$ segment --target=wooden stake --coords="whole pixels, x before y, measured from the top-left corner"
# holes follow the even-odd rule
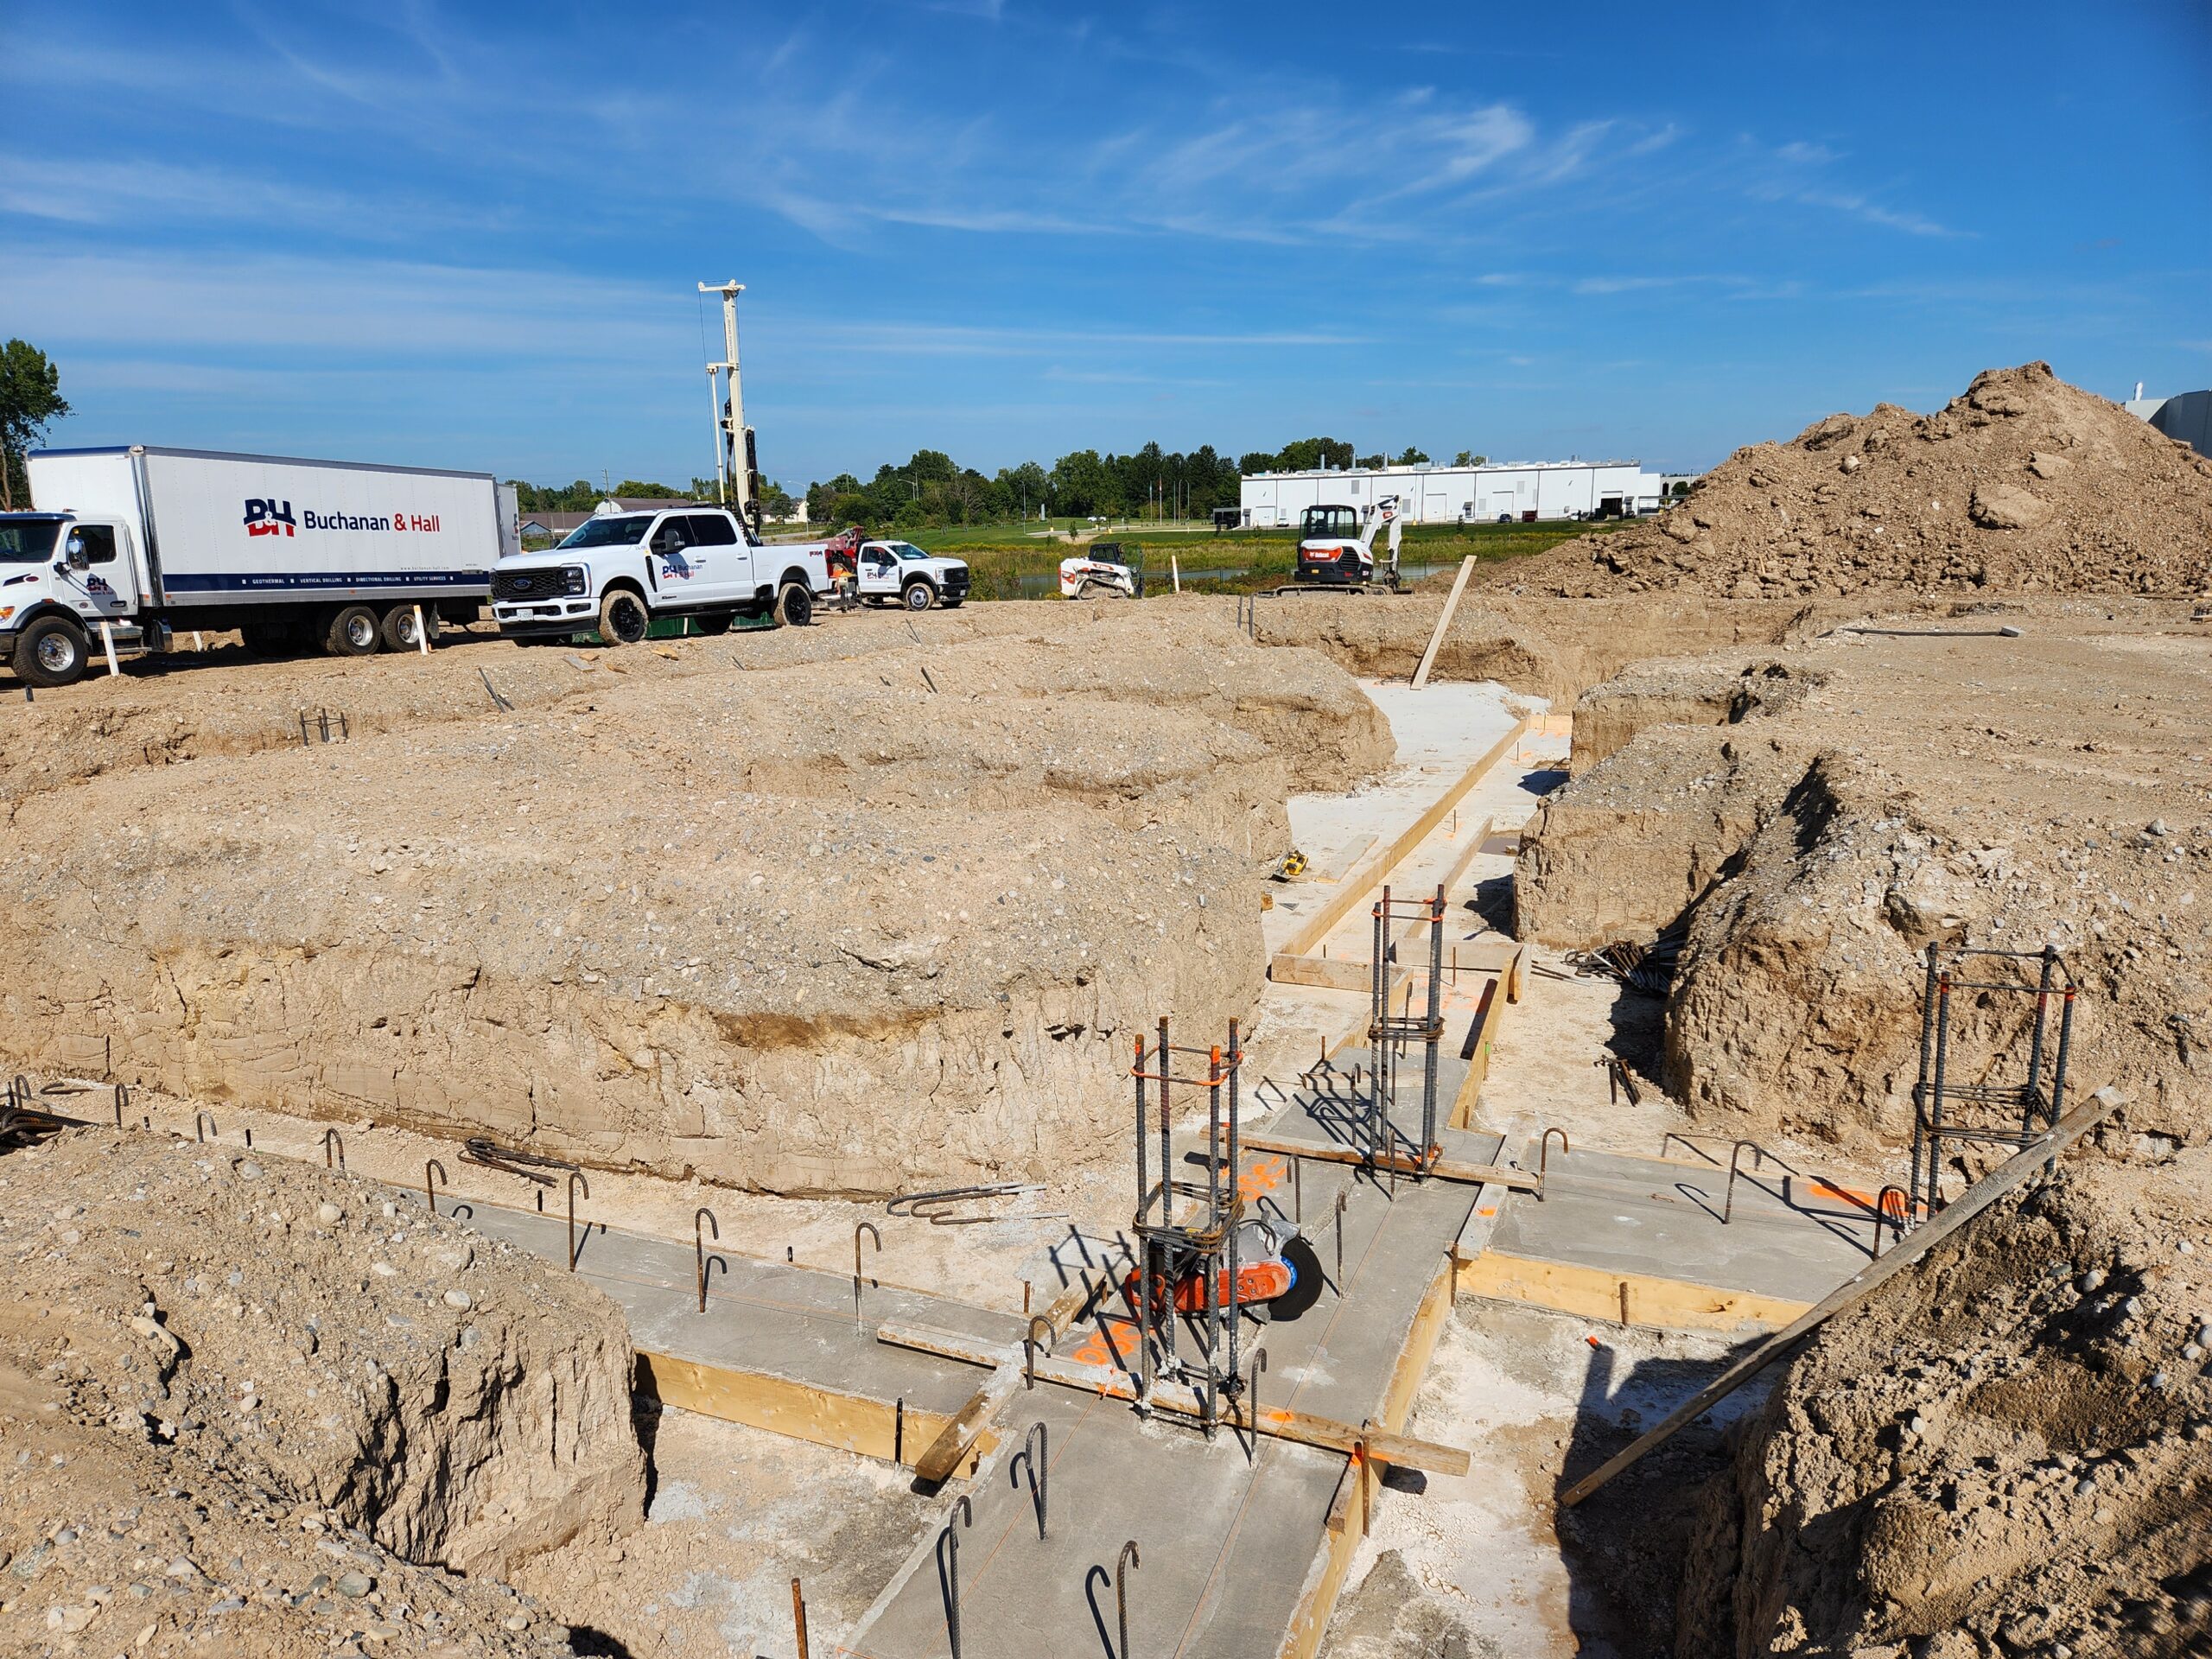
[[[1413,689],[1422,689],[1427,682],[1433,665],[1477,561],[1476,556],[1471,554],[1465,557],[1427,646],[1412,680]]]

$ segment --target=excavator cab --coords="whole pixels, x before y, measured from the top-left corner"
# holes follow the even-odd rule
[[[1303,510],[1294,579],[1298,582],[1362,587],[1368,581],[1372,566],[1362,544],[1360,517],[1357,510],[1346,504],[1310,505]]]

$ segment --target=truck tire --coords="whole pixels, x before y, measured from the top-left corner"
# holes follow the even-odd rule
[[[327,654],[336,657],[363,657],[376,652],[381,642],[380,622],[373,611],[366,606],[353,605],[340,607],[331,614],[323,632],[323,646]]]
[[[645,639],[652,621],[644,599],[632,588],[618,588],[609,589],[603,596],[599,615],[598,629],[604,645],[610,647],[639,644]]]
[[[917,580],[907,584],[903,591],[902,601],[906,609],[913,612],[921,612],[931,608],[936,599],[935,591],[930,583],[925,581]]]
[[[17,677],[29,684],[44,689],[70,685],[84,677],[89,661],[87,638],[79,626],[68,618],[50,614],[35,619],[20,632],[15,644],[11,664]]]
[[[385,613],[381,624],[380,632],[385,648],[395,652],[415,652],[418,647],[414,605],[394,606]],[[440,619],[434,608],[424,607],[422,613],[423,631],[435,647],[442,631]]]
[[[792,582],[779,590],[776,603],[776,620],[779,626],[805,626],[812,620],[813,603],[811,592],[803,584]]]

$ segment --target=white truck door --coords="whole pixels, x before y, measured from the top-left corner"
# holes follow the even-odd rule
[[[872,542],[864,544],[860,551],[858,567],[858,591],[862,597],[888,597],[899,593],[899,562],[884,543]]]
[[[79,521],[69,524],[56,566],[55,597],[83,615],[96,633],[99,620],[117,620],[130,615],[135,608],[136,579],[127,528],[119,524]]]
[[[684,555],[694,572],[685,589],[684,599],[690,602],[741,602],[750,598],[753,583],[751,551],[731,516],[717,510],[686,515],[686,525],[693,543]]]
[[[701,601],[701,589],[709,561],[696,549],[685,514],[664,514],[652,527],[646,540],[646,560],[652,609],[682,607]]]

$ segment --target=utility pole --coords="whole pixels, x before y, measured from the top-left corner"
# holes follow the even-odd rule
[[[725,359],[706,365],[711,394],[720,391],[715,377],[727,374],[727,395],[713,397],[716,435],[718,494],[727,502],[734,500],[740,519],[758,533],[758,486],[753,432],[745,424],[742,401],[736,302],[745,285],[733,281],[718,284],[697,283],[700,294],[716,293],[721,296],[725,338]]]

